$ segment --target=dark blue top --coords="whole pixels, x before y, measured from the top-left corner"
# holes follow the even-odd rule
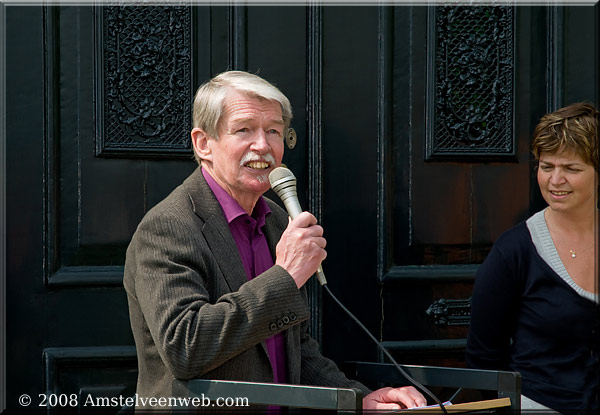
[[[533,243],[526,223],[522,222],[499,237],[486,259],[477,272],[472,299],[471,319],[466,352],[467,363],[471,368],[519,371],[522,376],[522,394],[552,409],[566,411],[599,408],[599,387],[600,369],[598,361],[599,329],[599,309],[596,303],[579,295],[539,256]]]

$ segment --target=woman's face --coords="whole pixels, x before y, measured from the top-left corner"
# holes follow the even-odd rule
[[[569,149],[550,154],[542,152],[539,159],[539,166],[537,174],[538,183],[543,197],[551,209],[562,212],[574,212],[579,210],[594,209],[596,205],[597,174],[593,166],[587,163],[573,150]]]

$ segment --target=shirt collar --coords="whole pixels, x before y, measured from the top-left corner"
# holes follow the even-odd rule
[[[222,208],[226,219],[229,224],[239,217],[247,215],[247,213],[232,196],[223,189],[205,169],[202,169],[202,173],[208,185],[211,189]],[[260,196],[252,212],[252,217],[256,220],[259,227],[263,226],[265,223],[265,218],[267,214],[272,213],[270,208],[262,196]]]

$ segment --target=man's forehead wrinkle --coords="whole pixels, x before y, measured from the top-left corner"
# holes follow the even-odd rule
[[[282,105],[276,100],[272,100],[257,96],[248,95],[244,93],[238,91],[234,91],[236,95],[230,95],[225,98],[224,102],[224,106],[227,106],[233,103],[237,102],[245,104],[256,101],[260,102],[261,105],[265,105],[271,104],[276,105],[279,109]]]
[[[272,104],[278,108],[281,108],[281,103],[274,99],[269,99],[258,96],[253,95],[249,95],[243,92],[233,90],[231,94],[226,97],[223,104],[226,106],[234,102],[246,103],[258,101],[262,105],[268,105]]]
[[[284,125],[283,117],[279,108],[267,107],[255,107],[251,101],[247,102],[236,100],[228,103],[225,108],[225,113],[230,122],[238,123],[247,122],[252,122],[256,121],[260,118],[264,118],[268,122]],[[250,104],[249,107],[245,105]]]
[[[238,117],[232,116],[230,121],[233,123],[241,123],[252,122],[256,121],[256,117],[244,117],[242,116]],[[277,118],[273,118],[265,117],[268,122],[273,123],[284,125],[284,123],[283,119]]]

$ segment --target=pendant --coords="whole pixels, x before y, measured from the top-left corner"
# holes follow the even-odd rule
[[[576,258],[576,252],[572,250],[569,250],[570,254],[572,258]]]

